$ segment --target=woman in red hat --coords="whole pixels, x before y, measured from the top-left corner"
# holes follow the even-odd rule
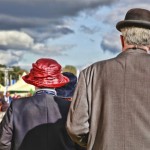
[[[60,150],[75,150],[74,145],[67,133],[65,127],[66,119],[69,107],[69,103],[60,97],[57,96],[55,89],[65,85],[69,82],[69,78],[61,74],[61,65],[57,62],[55,60],[46,58],[42,58],[33,63],[32,68],[29,74],[22,77],[25,82],[34,85],[36,88],[35,94],[31,97],[21,98],[17,101],[13,101],[7,111],[0,125],[0,150]],[[64,103],[60,103],[61,100]]]

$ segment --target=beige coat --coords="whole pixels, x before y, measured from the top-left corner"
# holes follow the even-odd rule
[[[77,142],[81,145],[87,145],[87,150],[150,150],[150,55],[146,53],[146,51],[138,49],[136,50],[130,49],[120,54],[115,58],[109,60],[103,61],[98,62],[90,66],[81,72],[79,78],[78,83],[73,99],[68,116],[67,124],[67,128],[68,132],[73,140]]]

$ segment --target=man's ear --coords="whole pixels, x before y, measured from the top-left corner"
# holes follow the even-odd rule
[[[121,34],[120,37],[121,42],[122,46],[122,48],[123,50],[125,45],[124,41],[124,38]]]

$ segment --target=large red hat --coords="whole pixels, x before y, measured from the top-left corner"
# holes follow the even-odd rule
[[[31,69],[29,74],[22,77],[25,82],[33,85],[37,87],[44,88],[44,87],[51,88],[60,87],[68,83],[69,82],[69,78],[68,78],[62,74],[61,73],[61,65],[56,61],[52,59],[46,58],[42,58],[38,60],[34,63],[32,65],[32,69]]]

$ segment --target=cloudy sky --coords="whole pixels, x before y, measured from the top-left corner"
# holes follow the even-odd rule
[[[97,61],[114,57],[121,51],[121,48],[119,38],[119,33],[116,29],[116,23],[121,20],[123,20],[126,13],[130,8],[143,8],[150,9],[150,4],[149,0],[87,0],[0,0],[0,63],[9,66],[20,66],[20,67],[28,70],[31,68],[31,64],[41,57],[48,58],[52,58],[57,60],[63,66],[68,65],[72,65],[78,68],[83,68]]]

